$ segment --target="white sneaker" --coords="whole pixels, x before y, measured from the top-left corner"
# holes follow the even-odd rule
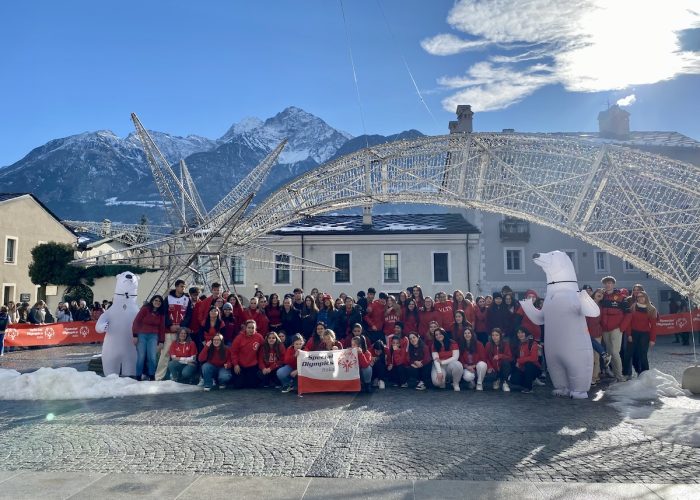
[[[501,381],[497,380],[493,382],[493,389],[495,390],[499,390],[500,386],[500,382]]]
[[[533,382],[535,384],[533,385],[541,386],[545,386],[546,384],[545,382],[538,378],[535,378]]]
[[[423,381],[419,381],[416,387],[416,390],[420,390],[421,391],[426,390],[426,387]]]
[[[476,385],[476,391],[483,391],[483,384],[480,383]]]
[[[507,382],[503,382],[502,388],[503,392],[510,392],[510,388]]]
[[[459,384],[453,384],[453,388],[455,392],[460,392],[461,389],[460,388]]]
[[[198,384],[198,387],[202,387],[204,386],[204,382],[203,378],[201,379],[200,380]]]
[[[385,382],[383,380],[379,380],[378,384],[378,388],[381,389],[385,389]]]

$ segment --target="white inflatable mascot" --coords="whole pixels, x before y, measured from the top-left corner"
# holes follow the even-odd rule
[[[138,284],[139,278],[133,272],[125,272],[116,276],[116,285],[113,300],[113,305],[100,316],[95,327],[97,332],[106,334],[102,351],[102,358],[103,370],[105,375],[115,374],[125,376],[135,376],[137,355],[136,348],[133,343],[132,324],[139,310],[137,302]]]
[[[545,271],[547,280],[546,296],[542,310],[536,309],[530,300],[520,302],[526,315],[536,324],[545,324],[545,351],[547,368],[554,386],[553,395],[568,396],[575,399],[586,399],[590,388],[593,359],[591,339],[588,333],[585,317],[597,317],[600,313],[598,306],[589,296],[585,290],[579,292],[575,270],[570,258],[562,251],[553,251],[545,254],[534,254],[533,261]]]

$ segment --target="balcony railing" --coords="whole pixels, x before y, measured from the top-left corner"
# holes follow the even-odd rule
[[[530,238],[530,224],[526,221],[508,219],[506,220],[500,221],[499,225],[500,239],[502,242],[507,241],[517,241],[528,242]]]

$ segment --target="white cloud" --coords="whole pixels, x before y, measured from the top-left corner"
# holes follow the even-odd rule
[[[615,103],[618,105],[623,107],[628,106],[636,102],[636,98],[635,94],[632,94],[620,99]]]
[[[470,104],[477,111],[501,109],[519,101],[542,86],[560,83],[567,91],[590,92],[623,89],[633,85],[648,84],[671,79],[681,74],[700,73],[700,53],[681,51],[678,31],[700,27],[700,15],[694,0],[677,0],[672,2],[624,0],[496,0],[489,2],[477,0],[459,0],[449,12],[447,20],[451,27],[470,36],[468,41],[451,34],[439,35],[420,42],[427,52],[437,55],[450,55],[469,50],[489,49],[482,60],[469,67],[464,76],[444,76],[437,81],[447,89],[456,89],[455,93],[442,101],[445,109],[453,112],[455,103]]]

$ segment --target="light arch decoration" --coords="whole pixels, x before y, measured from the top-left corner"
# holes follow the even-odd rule
[[[252,242],[273,230],[300,219],[326,212],[377,203],[419,203],[461,207],[508,215],[546,226],[591,244],[621,258],[684,294],[697,298],[700,294],[700,168],[694,165],[624,147],[598,142],[540,134],[486,133],[468,133],[423,138],[389,143],[360,150],[322,165],[291,181],[272,194],[232,228],[230,249]]]

